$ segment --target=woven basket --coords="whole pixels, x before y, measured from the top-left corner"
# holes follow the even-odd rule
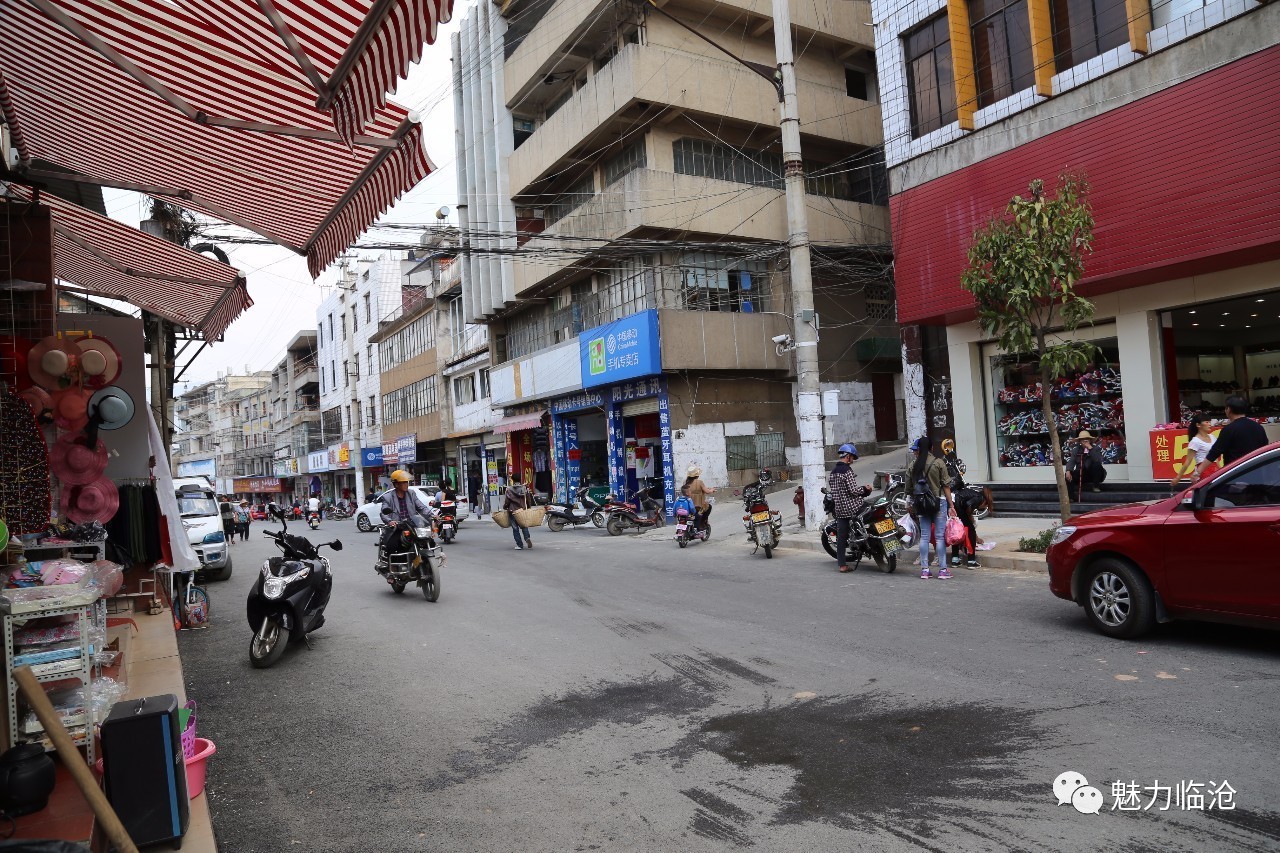
[[[189,700],[183,707],[190,711],[185,728],[179,735],[185,758],[189,759],[194,758],[196,751],[196,704],[195,700]]]
[[[509,528],[510,524],[509,512],[505,510],[496,510],[491,515],[492,520],[502,528]]]
[[[528,528],[533,528],[541,525],[546,513],[546,506],[535,506],[515,511],[515,519],[522,526]]]

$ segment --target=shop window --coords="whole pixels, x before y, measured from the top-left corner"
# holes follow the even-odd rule
[[[1034,81],[1028,10],[1025,0],[969,0],[969,7],[975,71],[977,76],[978,106],[985,107],[1033,85]]]
[[[751,313],[768,310],[768,266],[766,260],[746,259],[712,253],[683,253],[680,259],[683,305],[688,310],[717,311]]]
[[[944,14],[922,25],[906,35],[904,39],[904,50],[908,80],[912,138],[923,136],[957,120],[954,78],[947,16]]]
[[[1056,71],[1061,72],[1128,42],[1128,27],[1125,0],[1051,0],[1050,8]]]
[[[646,154],[645,137],[643,133],[618,153],[603,163],[603,179],[606,186],[615,182],[636,169],[646,168]]]
[[[1124,438],[1124,410],[1117,338],[1092,341],[1097,348],[1094,364],[1086,370],[1073,372],[1054,381],[1051,388],[1051,405],[1063,446],[1056,449],[1068,453],[1079,432],[1085,430],[1092,434],[1106,464],[1127,464],[1127,453]],[[1038,361],[1030,356],[994,355],[990,364],[995,420],[995,435],[998,464],[1003,468],[1052,466],[1055,449],[1050,445],[1048,427],[1041,408],[1043,390],[1039,378]]]
[[[731,471],[756,471],[762,468],[779,468],[785,466],[784,433],[767,433],[747,436],[725,436],[727,469]]]

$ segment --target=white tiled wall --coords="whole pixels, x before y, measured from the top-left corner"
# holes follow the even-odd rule
[[[872,0],[872,15],[875,25],[877,61],[880,85],[887,165],[891,168],[917,156],[950,143],[966,134],[954,123],[917,139],[911,139],[908,87],[902,36],[946,7],[946,0],[922,0],[904,3],[899,0]],[[1211,0],[1201,8],[1193,10],[1152,31],[1149,36],[1149,50],[1154,53],[1263,5],[1257,0]],[[1142,58],[1126,44],[1052,77],[1054,96],[1080,86]],[[975,113],[975,128],[979,130],[1046,100],[1029,88]]]

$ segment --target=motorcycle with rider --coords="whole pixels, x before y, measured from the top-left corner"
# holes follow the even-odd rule
[[[374,570],[383,575],[396,594],[402,593],[410,582],[416,582],[428,602],[435,602],[439,598],[441,569],[445,559],[437,539],[436,524],[437,512],[408,487],[412,477],[406,472],[397,470],[391,474],[393,489],[382,496],[380,514],[384,526]]]

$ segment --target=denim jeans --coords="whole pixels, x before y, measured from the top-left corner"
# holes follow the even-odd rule
[[[528,528],[520,525],[515,519],[512,513],[511,522],[511,529],[516,546],[523,547],[525,543],[531,544],[531,540]],[[523,542],[522,539],[522,532],[523,534]]]
[[[945,529],[948,517],[948,501],[943,495],[939,497],[939,509],[935,516],[931,519],[923,517],[918,518],[919,530],[919,548],[921,567],[928,567],[930,555],[929,548],[931,538],[936,539],[936,552],[940,561],[945,566],[946,555],[945,542]]]

